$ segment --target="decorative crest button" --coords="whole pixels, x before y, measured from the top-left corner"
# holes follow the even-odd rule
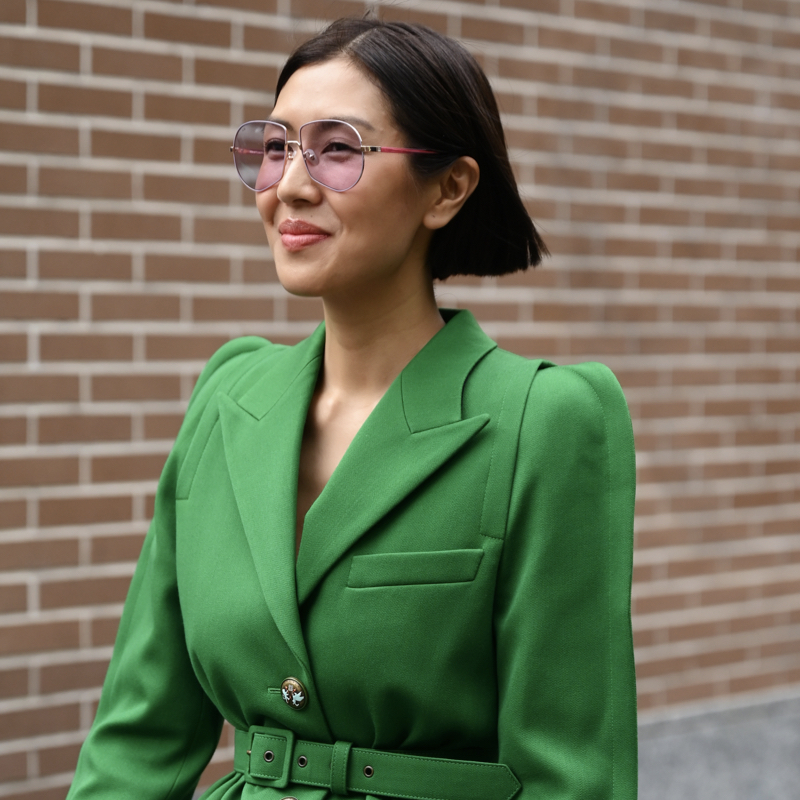
[[[295,678],[289,677],[282,682],[281,689],[282,697],[285,703],[296,710],[300,710],[306,706],[307,702],[307,693],[305,688],[301,682]]]

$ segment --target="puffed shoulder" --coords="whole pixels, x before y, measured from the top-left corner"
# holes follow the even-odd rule
[[[587,362],[582,364],[562,366],[542,366],[531,386],[525,416],[526,423],[538,429],[544,428],[557,433],[564,425],[573,426],[578,422],[600,425],[609,433],[617,434],[630,431],[630,417],[622,390],[612,371],[604,365],[596,362]]]
[[[617,379],[608,367],[600,363],[589,362],[567,366],[542,366],[532,382],[520,432],[520,456],[524,461],[527,450],[528,462],[551,471],[555,463],[564,462],[564,466],[575,459],[586,458],[591,453],[601,457],[608,466],[611,483],[625,486],[632,492],[635,484],[635,461],[632,425],[626,401]]]
[[[275,344],[264,338],[255,336],[246,336],[230,340],[220,347],[212,356],[203,369],[196,383],[189,402],[190,409],[195,405],[203,405],[201,398],[207,397],[218,389],[224,384],[230,384],[250,366],[250,360],[244,356],[257,352],[259,356],[275,350],[283,349],[282,345]]]

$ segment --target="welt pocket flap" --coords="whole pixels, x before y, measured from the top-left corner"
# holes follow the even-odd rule
[[[353,556],[347,586],[353,588],[367,588],[385,586],[458,583],[472,581],[476,576],[483,554],[482,549],[463,549],[443,551],[391,553],[383,553]]]

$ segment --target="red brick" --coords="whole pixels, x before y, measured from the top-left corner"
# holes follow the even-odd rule
[[[230,117],[230,104],[225,101],[211,100],[198,97],[186,97],[148,94],[145,98],[145,117],[150,119],[176,121],[204,124],[229,125]]]
[[[461,34],[462,38],[505,43],[513,45],[520,45],[524,43],[524,27],[520,24],[484,19],[477,19],[463,16],[461,26]]]
[[[27,421],[25,417],[0,417],[0,444],[4,445],[19,444],[25,444],[27,437]]]
[[[69,773],[73,771],[77,760],[81,745],[79,744],[70,744],[39,749],[39,768],[40,774],[44,776],[62,773]]]
[[[17,251],[2,250],[0,253],[0,277],[5,278],[24,278],[27,272],[26,259],[26,253]]]
[[[669,13],[650,10],[644,11],[644,26],[647,28],[659,29],[679,33],[695,33],[697,25],[697,17],[693,15],[686,15]]]
[[[269,27],[252,25],[248,24],[244,28],[244,49],[272,53],[276,52],[288,55],[300,42],[297,36],[287,31]],[[394,9],[390,6],[382,9],[382,17],[387,20],[391,17],[387,12]],[[446,17],[439,15],[425,15],[438,20],[444,20],[444,25],[446,30]]]
[[[0,291],[0,317],[7,319],[75,319],[78,315],[78,295],[73,293],[37,292],[8,292]]]
[[[503,57],[498,60],[498,70],[500,76],[525,80],[531,80],[543,83],[556,84],[560,83],[560,68],[557,63],[534,61],[527,59],[518,59]]]
[[[185,203],[187,198],[191,198],[194,204],[202,203],[222,205],[227,205],[229,201],[229,181],[178,176],[146,175],[144,179],[144,195],[146,199]]]
[[[99,441],[122,441],[129,440],[131,436],[131,418],[126,415],[67,414],[65,415],[41,416],[38,421],[38,439],[40,443],[86,442]]]
[[[132,359],[132,340],[130,336],[109,334],[47,334],[40,337],[40,354],[43,361],[128,361]]]
[[[42,623],[31,621],[16,626],[12,625],[0,627],[0,655],[8,655],[76,649],[79,645],[79,627],[77,621],[70,620]],[[13,732],[22,735],[18,730]]]
[[[39,170],[39,193],[44,196],[54,196],[129,199],[131,195],[131,173],[115,172],[107,169],[97,170],[88,170],[43,167]]]
[[[40,84],[38,92],[38,105],[40,110],[68,114],[112,116],[117,117],[131,117],[132,109],[132,98],[129,92],[60,85]]]
[[[0,185],[2,194],[27,194],[28,176],[27,168],[23,166],[4,165],[0,165]],[[0,103],[3,101],[0,96]]]
[[[122,8],[76,2],[63,2],[63,0],[37,0],[37,24],[42,27],[52,27],[60,29],[73,29],[129,36],[132,32],[131,10]]]
[[[181,144],[178,136],[163,136],[148,134],[126,133],[115,131],[93,130],[92,135],[92,155],[96,157],[109,157],[123,159],[139,159],[176,162],[180,160],[180,152]]]
[[[92,481],[98,483],[132,481],[153,480],[158,478],[166,459],[166,454],[138,454],[119,456],[96,456],[92,458],[91,467],[91,473]]]
[[[627,239],[607,238],[605,244],[605,255],[615,256],[655,257],[656,253],[656,246],[655,242],[649,241]]]
[[[97,646],[110,645],[114,643],[119,623],[119,618],[114,618],[110,619],[96,619],[91,622],[91,633],[92,645]]]
[[[51,209],[44,213],[38,208],[4,208],[3,213],[0,217],[0,234],[34,237],[56,237],[77,238],[79,231],[79,217],[77,212]]]
[[[727,71],[729,68],[729,56],[709,50],[691,50],[682,48],[678,50],[678,65],[683,66],[696,67],[706,69],[711,69],[721,71]]]
[[[206,46],[215,46],[230,47],[230,23],[217,20],[204,19],[188,15],[176,16],[153,13],[145,13],[144,20],[144,38],[177,42],[195,43]]]
[[[230,279],[230,269],[228,259],[178,256],[147,255],[145,262],[145,276],[147,281],[169,281],[182,282],[187,281],[213,283],[227,283]]]
[[[678,259],[688,259],[695,260],[699,259],[710,260],[720,260],[722,251],[719,242],[687,241],[674,241],[672,244],[672,257]]]
[[[100,402],[117,401],[179,400],[181,396],[180,379],[177,375],[163,374],[112,374],[92,376],[91,389],[92,400]]]
[[[43,609],[65,608],[81,606],[106,604],[123,602],[127,593],[130,578],[126,576],[90,578],[48,582],[43,580],[40,585],[40,602]]]
[[[611,190],[641,192],[659,192],[661,188],[661,179],[657,176],[640,174],[620,173],[610,171],[605,174],[607,188]]]
[[[250,298],[202,297],[196,297],[193,302],[193,320],[238,320],[242,319],[267,320],[273,317],[273,303],[271,299],[254,297]]]
[[[380,11],[381,18],[387,21],[416,22],[426,25],[443,34],[447,34],[448,26],[448,20],[446,15],[421,11],[419,6],[412,8],[408,8],[401,5],[382,5]],[[282,47],[273,48],[280,52]],[[547,0],[551,5],[554,0]],[[466,19],[462,17],[462,24]],[[545,13],[540,9],[540,13]]]
[[[567,186],[575,188],[590,188],[593,183],[593,177],[592,173],[584,170],[562,167],[549,167],[542,165],[536,167],[535,172],[535,180],[538,185],[551,185],[561,187]]]
[[[730,39],[743,42],[756,43],[758,42],[761,31],[757,26],[749,25],[741,25],[733,23],[716,20],[711,20],[710,25],[710,35],[712,39]]]
[[[188,336],[161,336],[153,335],[146,338],[146,357],[150,360],[178,360],[199,359],[206,360],[220,347],[228,340],[225,336],[202,335]]]
[[[95,45],[92,49],[92,68],[94,73],[121,76],[127,78],[141,78],[150,80],[173,81],[181,82],[182,74],[182,59],[178,56],[158,54],[149,52],[145,53],[119,49],[105,48]]]
[[[92,298],[92,318],[99,320],[130,319],[145,320],[149,319],[170,320],[177,320],[180,316],[180,301],[177,296],[167,295],[113,294],[95,294]]]
[[[91,544],[91,563],[105,563],[132,562],[138,560],[144,539],[144,534],[132,534],[128,535],[97,537],[93,538]]]
[[[132,514],[132,506],[130,497],[120,496],[101,496],[42,499],[39,505],[39,517],[41,526],[78,525],[87,525],[110,522],[118,522],[131,520]]]
[[[161,439],[174,440],[177,435],[184,416],[180,414],[149,414],[144,416],[144,435],[146,439]]]
[[[597,49],[597,40],[596,36],[580,33],[575,31],[554,29],[540,25],[538,29],[538,48],[550,48],[558,50],[576,51],[582,53],[595,53]]]
[[[756,153],[733,150],[728,150],[716,148],[708,148],[707,152],[708,164],[738,167],[756,167]]]
[[[585,18],[607,22],[613,22],[625,25],[630,24],[630,10],[625,7],[607,3],[608,2],[593,2],[590,0],[575,0],[573,7],[573,12],[576,18]]]
[[[32,791],[25,791],[21,793],[8,794],[4,795],[3,800],[63,800],[69,788],[68,779],[62,779],[62,785],[49,789],[40,789]]]
[[[0,485],[7,487],[42,486],[60,484],[73,484],[78,482],[78,459],[74,457],[43,457],[8,459],[0,460]]]
[[[664,60],[664,51],[662,47],[651,42],[645,42],[638,40],[633,41],[615,38],[611,38],[609,44],[610,55],[614,58],[641,60],[660,62]]]
[[[593,103],[582,101],[540,97],[537,102],[537,113],[539,117],[553,117],[561,119],[594,120],[596,117],[596,107]]]
[[[24,612],[27,608],[27,586],[24,584],[0,584],[0,614],[19,612]]]
[[[27,336],[23,334],[0,334],[0,361],[5,362],[24,362],[27,360],[28,346]]]
[[[0,63],[15,67],[24,67],[36,69],[77,72],[80,66],[79,49],[78,45],[49,41],[44,41],[26,37],[22,38],[0,37]]]
[[[141,239],[154,240],[181,240],[181,221],[179,217],[160,214],[135,214],[127,212],[93,212],[91,220],[93,238],[102,239],[137,240]]]
[[[0,698],[6,699],[23,697],[28,694],[29,684],[29,677],[27,668],[18,668],[14,669],[6,669],[0,672]],[[3,764],[9,764],[0,760],[0,774],[9,775],[3,769]]]
[[[44,251],[39,253],[39,274],[41,278],[61,280],[115,280],[128,281],[131,276],[131,255],[119,253],[105,253]]]
[[[38,538],[19,541],[8,541],[0,544],[0,562],[6,571],[21,570],[32,570],[53,567],[78,565],[78,542],[73,539],[42,539]]]
[[[78,731],[80,724],[80,706],[76,702],[62,705],[6,712],[0,716],[0,739],[5,740],[32,737],[46,732],[50,734],[65,731]]]
[[[275,67],[255,64],[197,58],[195,64],[195,79],[198,84],[232,87],[236,89],[250,89],[263,92],[271,92],[277,81],[278,73]]]
[[[4,376],[0,384],[0,402],[16,403],[33,402],[78,401],[79,391],[78,377],[71,375],[15,375]]]
[[[364,4],[360,2],[352,2],[352,0],[291,0],[291,16],[298,19],[313,18],[328,20],[335,19],[342,16],[361,16],[364,12]]]
[[[5,0],[0,6],[0,22],[9,23],[26,23],[26,0]]]
[[[753,90],[740,87],[711,85],[707,87],[707,95],[709,100],[713,102],[722,102],[754,105],[757,99],[756,94]]]
[[[608,113],[609,122],[614,125],[628,125],[638,127],[652,127],[659,128],[664,126],[664,114],[659,111],[654,111],[649,109],[631,108],[616,106],[609,106]]]
[[[194,140],[194,148],[193,153],[195,163],[204,164],[224,164],[232,170],[234,170],[229,149],[232,138],[224,141],[216,139],[212,140],[203,138],[202,136],[196,136]],[[251,191],[243,188],[243,194],[246,190],[252,197]]]
[[[254,214],[252,220],[243,221],[239,220],[195,217],[195,241],[202,243],[208,242],[237,244],[266,245],[266,236],[260,219]]]

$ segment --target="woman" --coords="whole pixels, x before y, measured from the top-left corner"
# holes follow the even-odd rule
[[[458,273],[496,276],[538,263],[545,250],[517,194],[492,93],[480,68],[460,45],[421,26],[343,19],[295,51],[280,75],[271,119],[241,126],[232,148],[241,178],[253,189],[282,285],[293,294],[322,297],[325,321],[310,338],[289,349],[254,337],[231,341],[215,355],[199,379],[184,424],[160,480],[154,517],[129,594],[96,720],[83,749],[70,798],[189,798],[216,744],[224,717],[236,728],[235,771],[218,781],[203,797],[318,800],[336,795],[452,800],[634,798],[636,794],[635,696],[629,611],[634,464],[629,416],[614,376],[597,363],[563,368],[526,360],[496,348],[467,312],[439,312],[431,280]]]

